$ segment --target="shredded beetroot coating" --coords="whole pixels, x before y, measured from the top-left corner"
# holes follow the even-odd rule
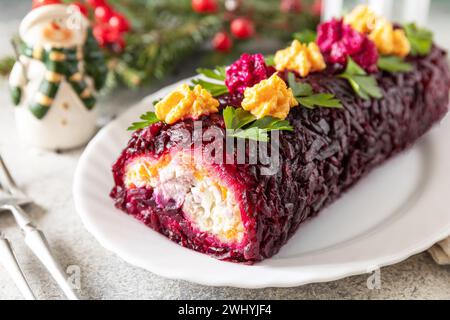
[[[331,92],[342,101],[343,109],[318,108],[311,110],[300,107],[293,108],[287,119],[294,127],[294,132],[280,131],[280,163],[278,173],[270,176],[260,174],[263,164],[221,164],[214,167],[218,174],[227,180],[227,185],[233,185],[239,197],[240,211],[245,213],[245,242],[238,246],[227,245],[208,235],[195,230],[184,217],[180,209],[161,207],[156,204],[152,190],[146,189],[127,189],[124,185],[124,171],[127,161],[143,154],[158,157],[178,146],[179,130],[184,129],[192,132],[194,125],[192,120],[186,120],[172,125],[156,124],[135,133],[113,168],[115,185],[111,193],[117,207],[181,245],[223,260],[246,263],[253,263],[272,256],[277,253],[304,221],[316,215],[374,168],[409,146],[427,131],[447,113],[449,100],[450,73],[445,52],[435,47],[428,56],[407,59],[413,66],[413,71],[406,73],[395,73],[379,72],[374,74],[385,97],[379,100],[363,100],[356,95],[345,79],[336,78],[330,70],[308,76],[307,80],[317,92]],[[224,130],[223,118],[219,113],[202,118],[204,131],[214,125]],[[207,148],[210,142],[203,141],[202,147]]]
[[[247,87],[251,87],[261,81],[270,77],[275,71],[275,69],[266,65],[264,57],[262,54],[243,54],[239,59],[229,66],[226,70],[226,78],[225,83],[230,93],[234,94],[238,93],[243,94]]]
[[[338,64],[345,67],[349,56],[364,69],[369,72],[372,73],[377,71],[378,52],[375,45],[366,35],[362,34],[355,30],[350,25],[344,24],[343,19],[332,19],[331,21],[323,23],[318,27],[317,43],[319,47],[324,55],[327,62]]]

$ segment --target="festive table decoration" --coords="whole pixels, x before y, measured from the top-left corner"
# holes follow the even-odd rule
[[[314,29],[319,20],[321,1],[315,0],[297,0],[293,1],[277,0],[114,0],[65,0],[64,2],[76,5],[91,22],[93,26],[93,34],[106,55],[108,68],[107,87],[111,89],[118,85],[124,85],[131,88],[140,87],[155,79],[162,79],[193,54],[201,53],[207,64],[228,63],[232,61],[245,51],[249,41],[256,42],[266,39],[285,41],[294,32],[304,29]],[[8,74],[11,67],[11,61],[9,57],[0,61],[0,74]]]
[[[18,130],[25,141],[34,146],[50,149],[67,149],[79,146],[87,142],[96,129],[96,116],[92,110],[95,105],[95,92],[103,87],[107,71],[103,54],[92,34],[89,21],[84,17],[79,8],[63,4],[55,0],[38,0],[33,2],[33,9],[24,19],[20,26],[21,45],[18,49],[18,57],[10,76],[10,84],[13,101],[16,106],[16,117]]]

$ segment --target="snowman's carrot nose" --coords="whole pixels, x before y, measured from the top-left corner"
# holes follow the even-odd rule
[[[58,30],[62,29],[61,28],[60,25],[56,22],[52,22],[51,24],[53,29]]]

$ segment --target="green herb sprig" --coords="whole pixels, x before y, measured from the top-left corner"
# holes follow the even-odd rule
[[[379,99],[383,97],[381,89],[378,86],[376,79],[372,76],[367,74],[353,59],[349,58],[346,69],[339,77],[347,80],[355,92],[359,96],[363,99],[368,100],[371,98]]]
[[[131,126],[126,130],[133,131],[140,129],[143,129],[155,123],[160,122],[160,121],[156,115],[155,113],[150,111],[140,116],[140,119],[144,121],[136,122],[132,123]]]
[[[267,66],[275,66],[275,55],[271,54],[272,55],[266,55],[264,59]]]
[[[413,70],[413,66],[400,57],[394,56],[380,56],[377,64],[379,69],[389,72],[393,73],[402,72],[409,72]]]
[[[226,77],[226,70],[225,66],[219,66],[214,69],[200,68],[196,69],[196,72],[205,76],[208,78],[214,79],[220,81],[224,81]]]
[[[313,109],[316,107],[339,108],[342,108],[342,105],[339,99],[336,98],[333,94],[329,93],[314,93],[311,84],[305,83],[297,82],[294,74],[289,72],[288,77],[288,83],[293,92],[293,94],[301,105],[309,109]]]
[[[427,55],[431,51],[433,40],[433,33],[429,30],[424,28],[420,28],[414,23],[410,23],[403,26],[408,40],[411,46],[411,55],[418,55],[422,56]]]
[[[317,38],[317,34],[316,32],[312,30],[307,29],[302,31],[301,31],[293,34],[293,38],[301,42],[301,43],[305,43],[307,44],[313,42],[315,42]]]
[[[287,120],[283,120],[269,116],[264,117],[260,119],[256,119],[256,117],[249,112],[241,108],[235,108],[228,106],[223,111],[224,120],[228,136],[238,138],[264,142],[268,142],[269,140],[268,132],[276,130],[281,131],[293,131],[293,128]]]
[[[225,67],[221,67],[217,67],[213,69],[200,68],[196,70],[198,74],[204,75],[205,77],[215,81],[211,81],[200,79],[195,79],[191,81],[195,85],[201,85],[205,89],[210,92],[213,97],[216,97],[228,93],[228,89],[224,83],[226,75]]]

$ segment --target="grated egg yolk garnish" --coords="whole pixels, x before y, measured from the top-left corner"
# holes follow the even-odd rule
[[[196,85],[192,90],[187,84],[183,84],[176,89],[155,105],[155,112],[158,119],[170,124],[172,124],[178,121],[188,118],[196,119],[202,115],[205,115],[218,112],[219,101],[213,98],[210,93],[199,85]]]
[[[310,73],[320,71],[326,68],[326,65],[322,54],[317,44],[313,42],[306,44],[301,44],[298,40],[294,40],[290,46],[284,49],[277,51],[274,58],[276,70],[280,71],[289,70],[297,72],[300,76],[305,77]]]
[[[268,79],[262,81],[252,87],[246,89],[244,93],[244,98],[241,105],[243,109],[252,113],[255,117],[259,119],[266,116],[270,116],[282,119],[286,118],[291,108],[298,105],[298,102],[295,98],[291,89],[287,87],[286,83],[276,73]]]

